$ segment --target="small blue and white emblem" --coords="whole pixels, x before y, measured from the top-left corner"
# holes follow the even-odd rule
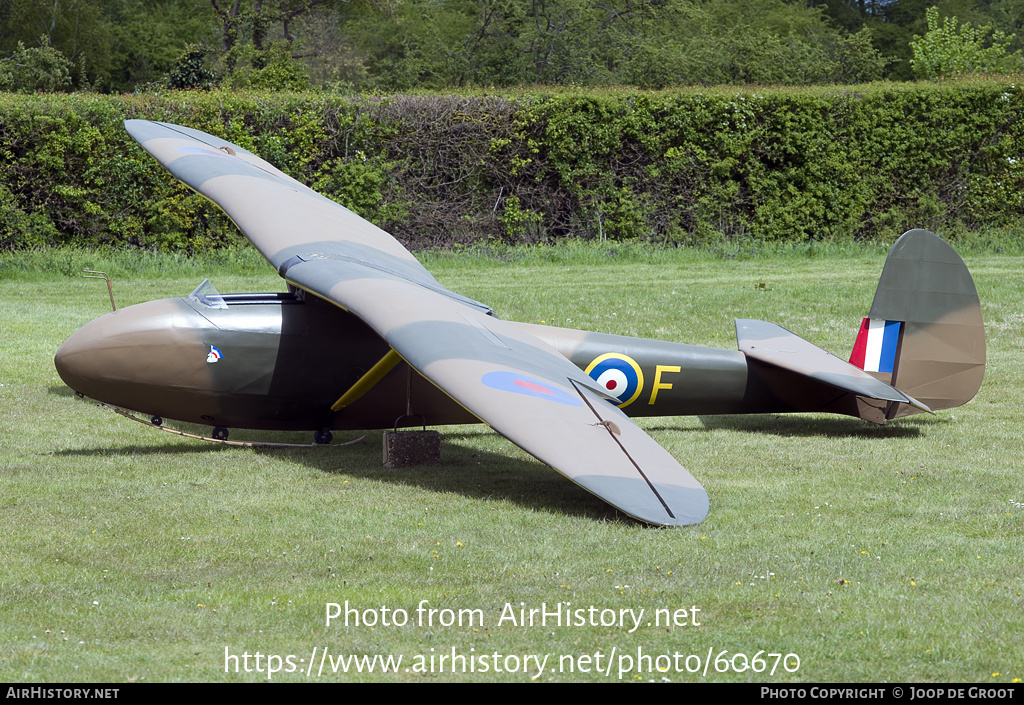
[[[222,352],[216,346],[210,345],[210,350],[207,359],[207,363],[215,363],[219,361],[223,356]]]

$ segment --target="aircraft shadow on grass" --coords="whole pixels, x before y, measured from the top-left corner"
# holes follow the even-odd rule
[[[560,475],[550,473],[545,465],[535,460],[476,448],[463,444],[467,440],[491,435],[487,431],[460,433],[446,440],[442,465],[388,469],[381,466],[382,431],[366,433],[362,441],[346,446],[309,446],[298,448],[247,448],[249,452],[308,467],[326,474],[415,487],[434,493],[459,495],[473,499],[498,500],[512,503],[534,511],[585,517],[596,520],[621,520],[633,523],[632,519]],[[167,455],[206,456],[232,450],[229,446],[182,439],[164,443],[148,444],[127,440],[124,444],[55,450],[53,455],[59,457],[161,456]],[[217,462],[211,458],[202,462],[212,464]],[[356,438],[363,434],[351,434]]]
[[[868,425],[859,420],[842,418],[812,418],[797,416],[776,416],[766,423],[764,418],[756,417],[720,416],[698,416],[703,428],[687,429],[697,431],[728,430],[785,437],[860,438],[868,441],[898,438],[914,438],[922,435],[922,427],[948,422],[947,420],[934,418],[925,419],[920,417],[905,420],[899,424]],[[679,430],[667,426],[656,429],[648,426],[649,430]]]
[[[535,511],[578,516],[601,521],[624,521],[632,523],[632,519],[563,477],[551,473],[538,461],[474,447],[472,442],[494,437],[491,431],[462,429],[446,436],[442,465],[386,469],[381,466],[382,431],[366,433],[362,441],[344,447],[308,446],[297,448],[250,448],[251,452],[311,468],[328,475],[341,475],[372,481],[416,487],[429,492],[460,495],[472,499],[505,501]],[[675,426],[664,424],[646,424],[647,431],[679,433],[685,436],[722,430],[787,437],[861,438],[867,444],[895,438],[913,438],[922,435],[920,427],[946,423],[945,419],[919,417],[897,425],[868,425],[856,419],[779,416],[766,425],[762,416],[700,416],[701,425]],[[62,457],[193,455],[218,453],[230,449],[222,444],[170,439],[161,445],[130,442],[117,446],[65,449],[53,453]],[[297,440],[298,434],[276,433],[270,440],[284,441]],[[49,387],[48,392],[62,396],[74,395],[66,387]],[[268,440],[256,432],[241,440]],[[186,430],[201,430],[186,424],[179,424]],[[148,431],[140,429],[138,433],[160,433],[154,429]],[[352,433],[354,441],[360,434]]]

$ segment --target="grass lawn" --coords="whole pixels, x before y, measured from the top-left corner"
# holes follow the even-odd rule
[[[1004,254],[968,256],[982,300],[988,335],[988,368],[982,392],[965,407],[878,427],[856,419],[812,415],[646,419],[639,424],[679,459],[710,492],[711,512],[700,526],[658,530],[630,520],[480,425],[443,428],[442,467],[386,470],[381,465],[381,433],[342,448],[244,449],[202,443],[148,429],[75,397],[53,370],[52,353],[75,329],[109,309],[105,286],[74,275],[80,268],[112,268],[118,306],[186,294],[206,275],[223,291],[284,290],[271,268],[258,260],[200,265],[183,260],[93,261],[87,253],[56,253],[53,266],[0,269],[0,509],[0,681],[540,681],[976,682],[1001,685],[1024,678],[1024,494],[1020,406],[1024,393],[1024,258]],[[601,249],[427,255],[425,263],[447,287],[492,305],[503,318],[735,349],[734,317],[772,320],[842,357],[848,354],[885,259],[883,250],[727,259],[696,253]],[[237,433],[231,436],[309,441],[296,435]]]

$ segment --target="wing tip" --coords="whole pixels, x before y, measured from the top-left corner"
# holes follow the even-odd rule
[[[669,527],[699,524],[706,518],[710,507],[707,491],[695,481],[687,485],[670,485],[663,481],[656,483],[653,489],[642,478],[604,475],[585,475],[571,478],[575,482],[608,503],[636,520],[652,525]]]

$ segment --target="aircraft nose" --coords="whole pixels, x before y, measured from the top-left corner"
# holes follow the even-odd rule
[[[100,362],[102,356],[95,354],[101,334],[97,321],[93,321],[72,334],[55,353],[54,364],[59,375],[66,385],[77,392],[85,394],[83,389],[90,387],[89,381],[97,379],[102,366]]]
[[[124,406],[152,400],[153,390],[185,384],[200,384],[205,378],[193,381],[190,369],[182,370],[182,354],[194,347],[200,351],[197,330],[211,325],[180,300],[168,299],[133,306],[107,314],[85,325],[68,338],[55,354],[54,363],[60,378],[74,391],[97,400]],[[200,378],[205,370],[195,364]]]

